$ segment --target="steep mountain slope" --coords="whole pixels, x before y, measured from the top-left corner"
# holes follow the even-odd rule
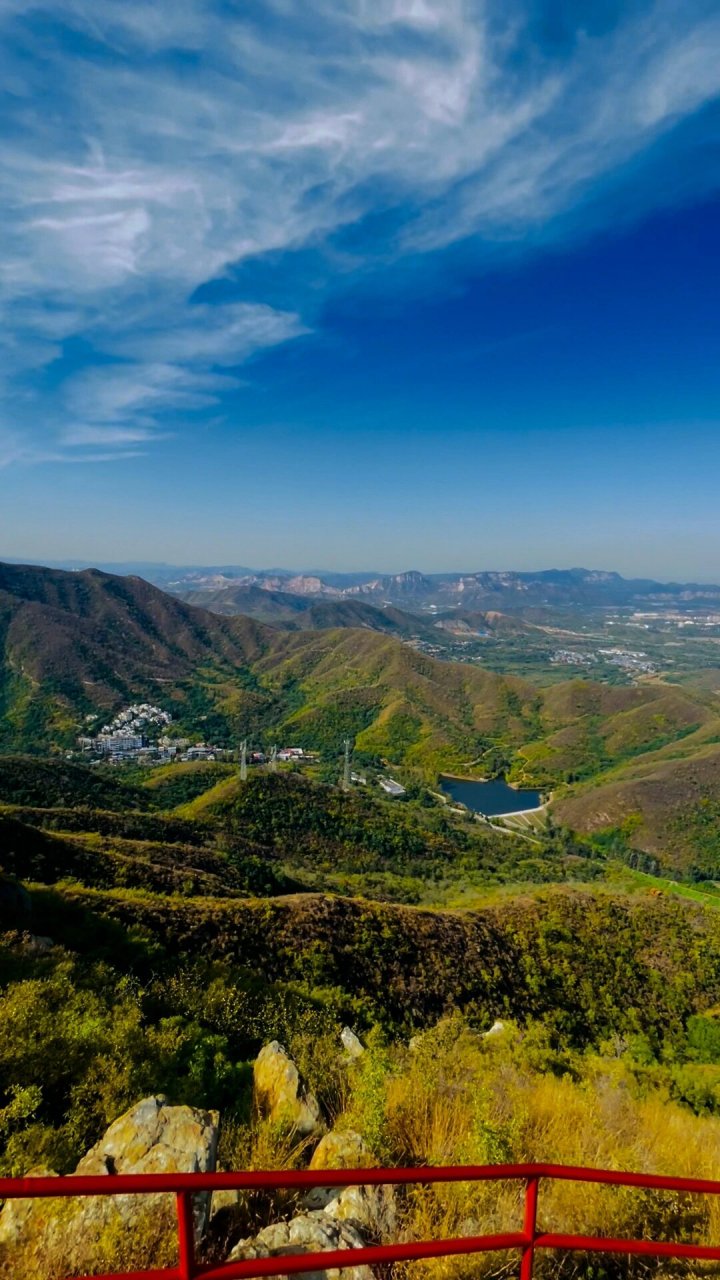
[[[715,744],[697,745],[690,754],[669,756],[666,752],[658,751],[615,770],[559,799],[553,807],[553,814],[561,821],[581,832],[592,834],[615,830],[626,847],[654,855],[662,869],[699,879],[716,879],[720,871],[720,745],[714,732]]]
[[[0,570],[0,716],[3,722],[2,745],[31,745],[34,738],[39,745],[51,738],[69,741],[81,712],[93,713],[142,696],[167,699],[168,689],[178,693],[185,686],[217,683],[261,655],[269,639],[261,625],[248,618],[223,619],[188,606],[138,578],[121,578],[94,570],[72,573],[29,566],[1,565]]]
[[[267,589],[255,584],[226,584],[218,587],[206,586],[201,588],[194,585],[173,588],[172,595],[191,605],[209,610],[214,613],[226,616],[241,614],[266,622],[292,622],[297,614],[306,612],[312,605],[312,599],[286,591]]]
[[[233,963],[272,982],[312,983],[326,991],[350,993],[365,1018],[410,1031],[457,1008],[488,1019],[550,1016],[566,1041],[584,1044],[613,1033],[650,1031],[716,1005],[720,997],[720,913],[677,899],[659,899],[646,894],[635,898],[565,888],[507,899],[476,912],[431,911],[309,893],[251,902],[194,898],[184,904],[162,895],[125,896],[65,886],[33,895],[34,931],[52,933],[56,941],[85,946],[108,934],[110,921],[141,928],[174,957],[179,953]]]
[[[379,608],[356,599],[330,599],[262,588],[256,585],[228,586],[215,590],[193,589],[174,593],[186,602],[224,616],[244,615],[286,629],[323,629],[341,627],[362,627],[390,634],[409,635],[430,629],[424,620],[392,607]]]
[[[689,691],[658,682],[637,687],[614,687],[582,680],[576,680],[545,689],[543,699],[543,738],[522,747],[514,770],[519,776],[529,771],[535,779],[571,780],[599,773],[615,762],[638,756],[689,735],[705,726],[720,725],[716,712],[708,707],[705,700]]]

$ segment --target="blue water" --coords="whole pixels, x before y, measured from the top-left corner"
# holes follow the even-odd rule
[[[502,780],[480,781],[462,780],[441,775],[441,787],[452,799],[465,805],[476,812],[489,816],[499,816],[536,808],[540,806],[540,793],[535,790],[516,790]]]

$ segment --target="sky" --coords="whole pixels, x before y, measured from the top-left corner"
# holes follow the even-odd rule
[[[580,566],[665,578],[720,581],[720,329],[720,9],[714,0],[305,0],[0,0],[0,555],[31,560],[148,561],[382,571]]]

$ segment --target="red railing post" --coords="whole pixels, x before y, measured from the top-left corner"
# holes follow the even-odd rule
[[[526,1241],[522,1251],[520,1273],[520,1280],[532,1280],[533,1274],[537,1216],[537,1207],[539,1179],[536,1175],[528,1178],[526,1186],[524,1220],[523,1231]]]
[[[192,1201],[192,1196],[189,1192],[179,1191],[176,1196],[178,1228],[178,1274],[181,1280],[192,1280],[196,1273],[194,1251],[194,1221]]]

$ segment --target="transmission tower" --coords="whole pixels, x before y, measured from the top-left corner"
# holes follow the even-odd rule
[[[240,777],[241,781],[247,781],[247,739],[243,739],[240,745]]]
[[[270,760],[270,765],[271,771],[276,772],[277,770],[277,753],[278,749],[276,744],[274,744],[271,749]]]
[[[342,786],[344,790],[349,791],[351,787],[351,739],[347,737],[343,740],[344,752],[344,760]]]

